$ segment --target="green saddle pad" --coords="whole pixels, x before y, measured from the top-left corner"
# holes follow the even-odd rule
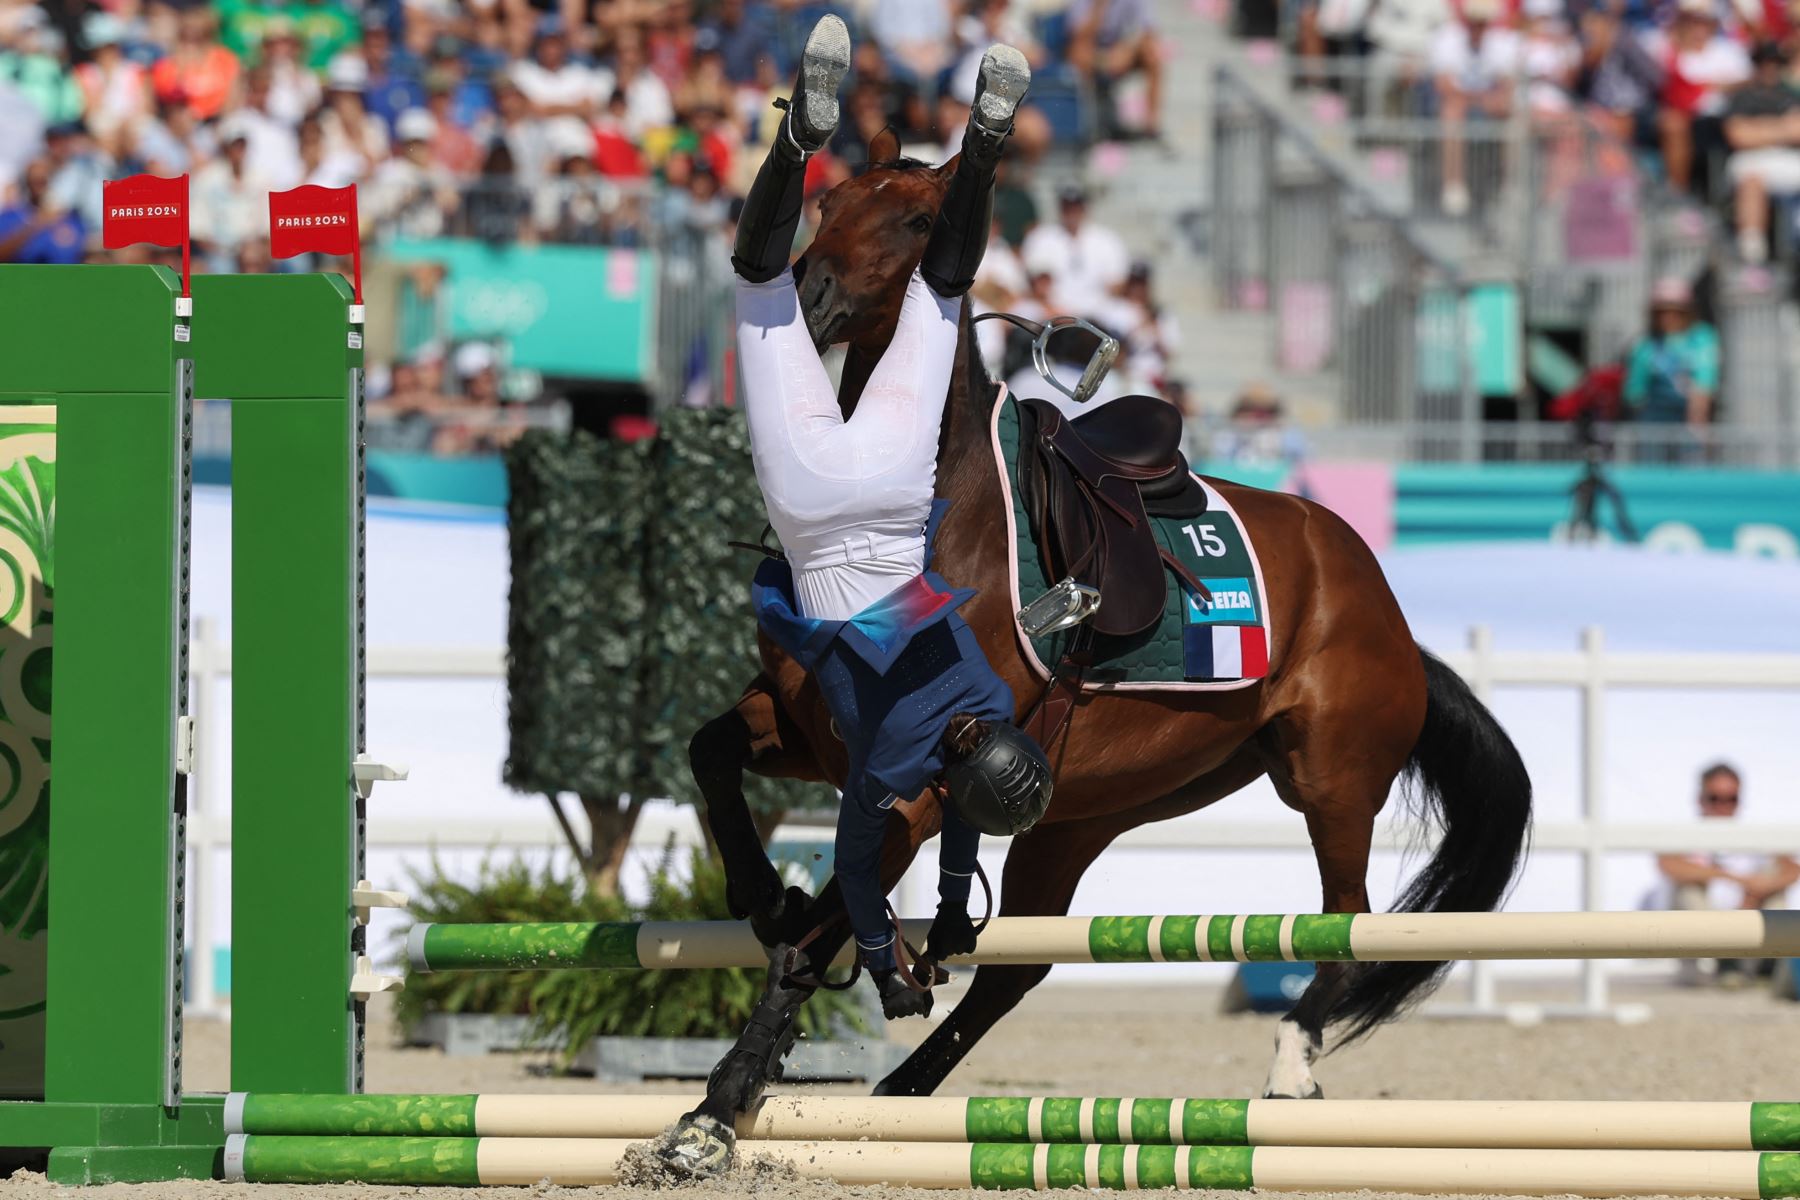
[[[1267,674],[1269,637],[1266,625],[1266,601],[1259,565],[1237,515],[1209,480],[1200,480],[1207,494],[1207,512],[1196,518],[1151,518],[1157,542],[1205,584],[1214,597],[1211,606],[1197,600],[1171,571],[1162,620],[1148,630],[1129,638],[1095,635],[1085,686],[1112,690],[1227,689],[1247,686]],[[1017,484],[1020,436],[1017,402],[1005,395],[995,407],[994,426],[1014,548],[1013,579],[1015,612],[1041,597],[1057,580],[1047,579]],[[1044,677],[1059,659],[1073,630],[1026,640],[1034,668]]]

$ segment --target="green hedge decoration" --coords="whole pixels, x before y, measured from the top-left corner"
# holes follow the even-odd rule
[[[754,619],[749,608],[749,580],[759,561],[754,553],[726,546],[728,540],[757,541],[767,519],[750,460],[748,429],[740,413],[730,410],[673,410],[663,415],[658,435],[647,443],[621,444],[583,433],[528,432],[509,452],[512,582],[509,632],[510,750],[504,780],[522,792],[666,796],[698,802],[687,764],[687,742],[704,722],[733,705],[758,668]],[[825,800],[824,792],[749,777],[745,788],[754,809],[765,811]]]

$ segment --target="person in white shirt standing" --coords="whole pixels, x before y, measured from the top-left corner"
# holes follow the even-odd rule
[[[1049,273],[1053,282],[1053,303],[1060,312],[1087,317],[1097,313],[1129,275],[1130,258],[1123,239],[1112,230],[1088,220],[1088,196],[1081,186],[1070,183],[1058,191],[1059,221],[1037,225],[1028,235],[1020,248],[1027,271]]]
[[[1444,128],[1442,210],[1447,216],[1463,217],[1471,208],[1471,194],[1467,183],[1466,144],[1462,131],[1472,119],[1503,120],[1509,115],[1514,96],[1514,82],[1521,68],[1521,44],[1515,32],[1497,25],[1503,14],[1500,0],[1464,0],[1462,20],[1442,27],[1432,42],[1430,58]]]
[[[1733,910],[1783,907],[1784,895],[1800,878],[1800,864],[1792,854],[1694,854],[1659,854],[1656,865],[1662,878],[1645,907],[1680,910]],[[1699,810],[1705,820],[1729,820],[1737,817],[1741,801],[1741,778],[1737,769],[1721,761],[1705,768],[1700,775]],[[1743,964],[1736,960],[1722,960],[1717,964],[1720,982],[1741,981]],[[1685,959],[1681,967],[1683,981],[1699,982],[1699,964]]]

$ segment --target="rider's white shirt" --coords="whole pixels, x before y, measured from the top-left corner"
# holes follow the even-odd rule
[[[797,597],[806,617],[847,620],[923,571],[926,527],[934,496],[938,440],[956,346],[959,300],[937,296],[916,272],[911,278],[893,340],[870,376],[851,420],[843,420],[833,387],[803,321],[790,271],[764,284],[737,281],[737,335],[754,463],[769,517],[793,571]]]

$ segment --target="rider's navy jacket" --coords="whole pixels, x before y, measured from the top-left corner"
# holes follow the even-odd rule
[[[888,943],[891,933],[877,870],[887,808],[899,797],[913,798],[945,767],[939,743],[952,715],[967,712],[989,720],[1012,721],[1015,709],[1013,693],[987,662],[973,632],[955,611],[976,593],[973,589],[953,588],[929,569],[849,620],[831,621],[804,617],[795,598],[791,572],[785,561],[769,559],[757,569],[751,597],[760,624],[774,642],[814,674],[849,754],[849,771],[838,828],[835,867],[858,940],[866,951]],[[942,838],[940,895],[966,900],[980,835],[946,807]],[[947,503],[936,500],[926,531],[926,567],[930,562],[932,541]],[[882,955],[869,955],[871,966],[883,967]]]

